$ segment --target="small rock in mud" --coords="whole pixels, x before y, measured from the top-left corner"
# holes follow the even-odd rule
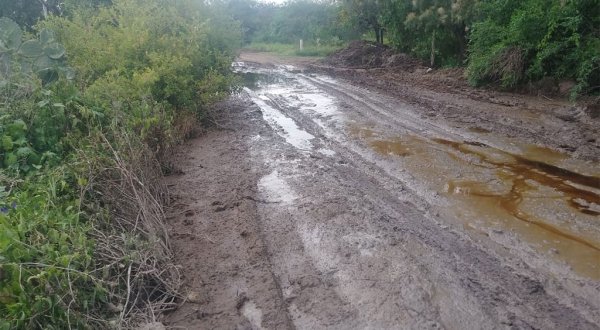
[[[240,293],[237,299],[236,308],[238,310],[240,310],[244,305],[249,300],[245,293]]]
[[[193,303],[201,303],[202,301],[202,297],[200,293],[196,291],[190,291],[186,297],[186,299],[187,301]]]

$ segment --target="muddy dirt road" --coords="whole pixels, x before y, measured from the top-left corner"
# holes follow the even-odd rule
[[[541,126],[560,126],[560,118],[536,116],[529,112],[494,114],[499,120],[468,120],[464,114],[457,121],[446,115],[432,114],[432,109],[390,94],[384,94],[321,74],[306,72],[292,65],[256,63],[247,60],[234,64],[247,80],[247,88],[224,104],[230,116],[224,127],[191,141],[179,151],[175,162],[181,173],[167,178],[175,199],[170,217],[172,238],[185,277],[187,302],[164,322],[175,328],[204,329],[423,329],[600,329],[600,171],[596,141],[588,142],[580,155],[559,152],[561,141],[529,132]],[[431,90],[425,95],[412,95],[413,99],[436,97]],[[476,101],[466,98],[460,101],[467,106]],[[510,135],[505,132],[512,124],[515,128]]]

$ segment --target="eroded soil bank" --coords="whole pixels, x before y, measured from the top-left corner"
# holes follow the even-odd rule
[[[222,105],[227,111],[225,127],[210,131],[182,147],[173,161],[180,172],[167,178],[174,197],[170,220],[172,240],[185,277],[187,301],[165,321],[169,326],[196,329],[215,328],[266,329],[363,329],[431,328],[466,329],[536,328],[553,329],[598,329],[600,322],[600,177],[597,119],[564,103],[479,91],[429,88],[400,79],[377,83],[383,73],[325,68],[339,78],[307,70],[309,63],[254,54],[243,54],[236,68],[247,79],[248,87]]]

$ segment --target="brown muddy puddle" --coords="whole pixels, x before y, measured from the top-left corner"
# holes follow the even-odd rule
[[[398,140],[396,141],[379,140],[375,140],[370,142],[371,147],[376,151],[381,154],[386,155],[407,156],[412,155],[415,151],[415,146],[407,142]]]
[[[591,168],[592,176],[589,167],[573,168],[575,160],[571,160],[569,170],[561,166],[568,156],[554,150],[533,145],[520,145],[521,154],[513,154],[478,142],[466,141],[459,142],[442,139],[428,139],[410,135],[386,140],[373,129],[350,128],[351,135],[367,142],[374,151],[384,156],[395,157],[402,162],[402,166],[430,188],[448,197],[451,207],[445,211],[461,221],[465,227],[474,229],[487,235],[502,235],[513,233],[539,251],[568,264],[578,274],[600,280],[600,169]]]

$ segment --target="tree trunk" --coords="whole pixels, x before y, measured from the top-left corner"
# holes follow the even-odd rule
[[[434,30],[432,35],[431,48],[430,65],[431,68],[433,68],[435,64],[435,39],[436,31]]]
[[[40,0],[40,2],[42,6],[42,10],[44,18],[45,20],[48,16],[48,8],[46,2],[44,0]]]
[[[462,61],[466,58],[467,40],[466,26],[463,21],[458,27],[454,29],[454,31],[455,35],[458,40],[459,53],[461,62]]]
[[[379,25],[377,25],[373,27],[373,30],[375,34],[376,39],[376,43],[379,44],[383,45],[384,41],[384,29]]]

